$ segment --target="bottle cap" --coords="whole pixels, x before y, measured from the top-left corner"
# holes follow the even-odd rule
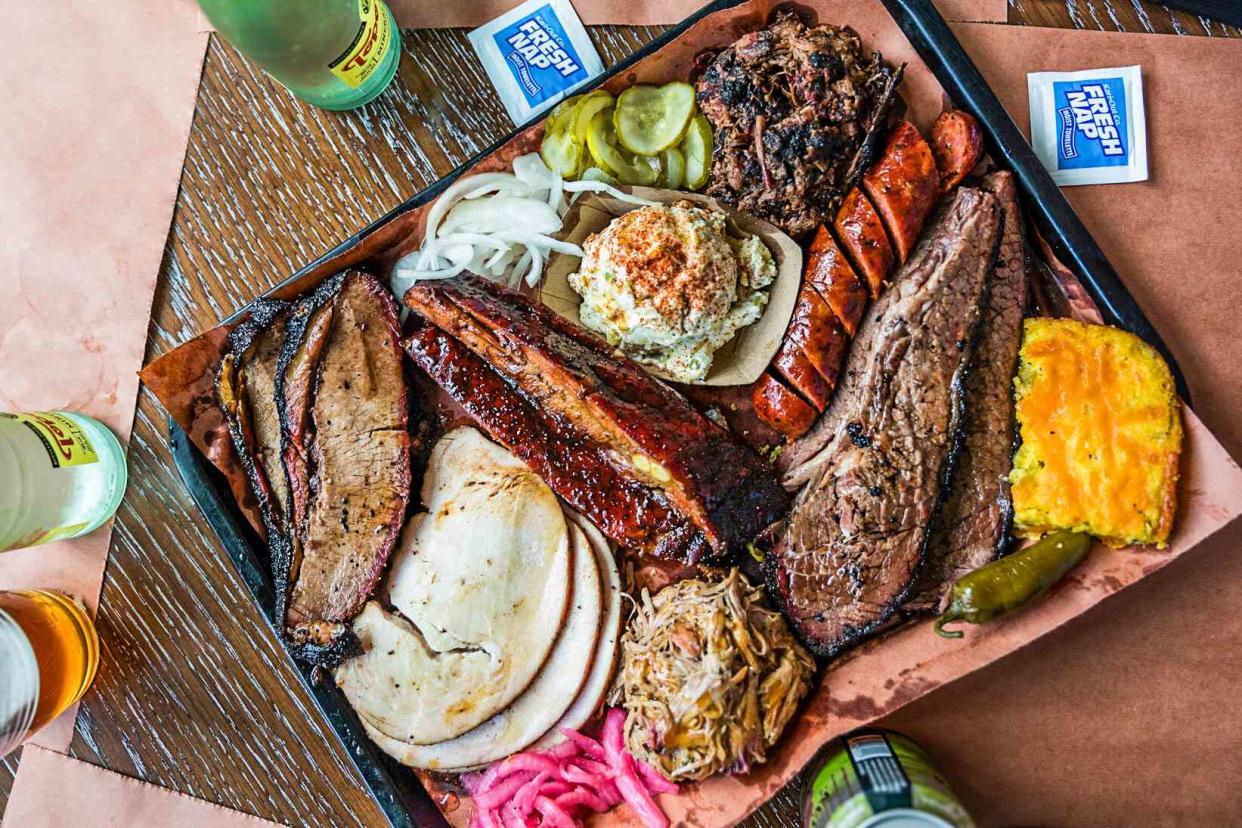
[[[530,0],[469,33],[469,38],[511,118],[516,125],[524,124],[603,72],[603,66],[597,53],[569,0]]]
[[[1140,66],[1064,72],[1028,73],[1032,147],[1055,181],[1061,185],[1137,182],[1148,179],[1146,132]]]

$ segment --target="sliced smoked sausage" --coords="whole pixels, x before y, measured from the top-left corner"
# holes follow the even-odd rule
[[[825,300],[810,286],[804,284],[795,308],[789,336],[798,341],[808,360],[820,374],[831,389],[835,389],[838,376],[846,354],[849,338],[837,317]]]
[[[899,263],[904,262],[916,243],[924,223],[939,195],[940,178],[931,148],[914,125],[903,120],[892,131],[881,157],[863,178],[863,188],[888,230]]]
[[[829,305],[848,335],[853,336],[862,319],[868,300],[867,288],[857,275],[827,227],[820,225],[808,249],[807,261],[804,273],[804,284],[810,284]]]
[[[862,190],[855,188],[846,197],[836,217],[834,224],[840,244],[868,285],[871,297],[877,299],[885,279],[890,275],[894,267],[895,259],[891,243],[881,220]]]
[[[777,429],[790,438],[797,438],[809,430],[819,416],[817,411],[804,401],[769,372],[765,372],[755,385],[752,394],[752,400],[756,414],[760,419]]]
[[[934,123],[931,132],[931,145],[940,177],[940,189],[942,193],[947,192],[960,183],[979,162],[983,154],[983,138],[981,128],[974,117],[962,110],[949,110],[941,114]]]

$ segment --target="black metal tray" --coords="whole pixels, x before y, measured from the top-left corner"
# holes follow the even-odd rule
[[[981,122],[991,153],[1016,175],[1024,208],[1057,257],[1078,277],[1108,323],[1135,333],[1156,347],[1169,363],[1182,398],[1190,401],[1182,374],[1169,351],[998,100],[930,0],[883,0],[885,6],[956,105],[972,113]],[[300,676],[360,773],[393,828],[443,826],[447,824],[411,770],[398,764],[373,745],[341,693],[324,672],[295,661]],[[173,459],[187,489],[212,528],[278,639],[280,630],[273,614],[273,588],[261,541],[237,508],[224,477],[208,462],[174,421],[168,420]],[[356,246],[361,239],[401,214],[438,196],[450,183],[519,133],[520,128],[288,278],[281,286],[298,279],[312,269]],[[744,4],[745,0],[715,0],[607,72],[591,85],[599,85],[667,44],[707,14]]]

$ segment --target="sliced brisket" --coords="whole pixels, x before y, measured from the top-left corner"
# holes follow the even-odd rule
[[[287,532],[284,519],[287,488],[280,462],[280,434],[278,413],[275,402],[275,380],[289,307],[287,303],[273,300],[260,300],[252,306],[246,319],[229,333],[229,349],[223,360],[216,384],[217,397],[224,412],[230,435],[254,497],[269,542],[280,543]]]
[[[544,417],[564,421],[584,440],[590,440],[619,476],[658,491],[685,524],[694,527],[690,534],[678,528],[657,538],[645,551],[692,560],[734,553],[783,513],[788,500],[767,463],[697,412],[682,396],[653,378],[631,360],[615,353],[603,340],[519,294],[472,275],[418,284],[404,295],[405,304],[458,341],[486,363]],[[556,490],[573,503],[572,490]],[[520,448],[510,447],[533,464]]]
[[[1014,182],[1010,172],[997,172],[985,178],[982,187],[998,197],[1003,211],[999,257],[990,278],[989,294],[972,362],[966,380],[966,412],[962,444],[949,493],[929,543],[926,562],[906,609],[913,612],[940,612],[946,603],[953,580],[995,559],[1005,542],[1012,517],[1007,478],[1012,462],[1014,435],[1012,385],[1020,342],[1026,295],[1028,264]]]
[[[979,189],[960,189],[937,218],[893,283],[868,313],[848,359],[843,383],[818,427],[830,429],[817,456],[793,473],[808,475],[811,481],[798,495],[767,562],[769,584],[795,630],[814,652],[828,658],[873,632],[895,613],[913,585],[952,459],[961,417],[964,374],[968,363],[999,235],[1000,210],[996,197]]]
[[[386,287],[368,274],[348,273],[332,303],[331,324],[317,364],[309,409],[309,440],[302,443],[308,488],[305,514],[294,528],[300,554],[291,567],[287,621],[294,640],[326,645],[339,635],[339,627],[360,609],[380,575],[400,531],[408,501],[411,479],[407,389],[402,364],[396,306]]]

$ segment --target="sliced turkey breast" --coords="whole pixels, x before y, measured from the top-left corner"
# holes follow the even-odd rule
[[[336,681],[362,719],[390,738],[422,746],[459,737],[505,708],[528,688],[548,657],[562,627],[571,591],[571,550],[567,524],[556,496],[524,463],[471,428],[459,428],[440,440],[431,453],[421,496],[428,511],[409,520],[386,583],[394,613],[371,601],[353,623],[365,652],[336,669]]]
[[[432,770],[461,770],[476,767],[505,757],[529,747],[552,728],[576,700],[591,670],[600,632],[604,598],[601,576],[591,544],[579,528],[571,525],[570,534],[573,539],[573,596],[565,625],[539,675],[524,693],[511,704],[479,726],[457,738],[431,745],[418,745],[386,736],[382,728],[362,717],[372,738],[383,750],[405,765]]]

